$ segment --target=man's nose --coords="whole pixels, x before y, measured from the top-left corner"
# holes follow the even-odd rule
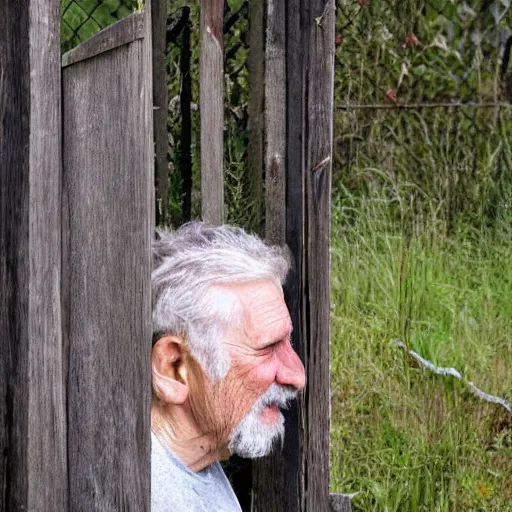
[[[293,349],[290,343],[288,342],[280,349],[280,364],[277,370],[276,377],[276,381],[278,384],[292,386],[299,391],[303,389],[305,385],[305,369],[299,357]]]

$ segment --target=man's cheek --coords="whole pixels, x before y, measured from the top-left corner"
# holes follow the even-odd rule
[[[275,380],[278,363],[274,354],[253,368],[254,380],[259,383],[259,388],[265,388],[261,391],[264,392]]]

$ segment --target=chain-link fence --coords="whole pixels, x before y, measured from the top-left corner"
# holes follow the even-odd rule
[[[61,44],[63,52],[69,50],[90,37],[103,28],[128,15],[134,11],[138,4],[138,0],[62,0],[61,5]]]

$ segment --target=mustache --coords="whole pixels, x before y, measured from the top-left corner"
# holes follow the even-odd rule
[[[265,407],[275,404],[281,409],[287,409],[289,406],[291,401],[295,400],[298,396],[298,392],[294,388],[274,383],[269,386],[269,388],[258,399],[255,405],[257,410],[261,410]]]

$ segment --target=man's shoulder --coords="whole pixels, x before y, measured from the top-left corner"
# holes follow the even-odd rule
[[[199,473],[193,473],[174,455],[161,444],[152,433],[151,468],[151,512],[240,512],[240,507],[232,489],[219,463],[215,463]]]

